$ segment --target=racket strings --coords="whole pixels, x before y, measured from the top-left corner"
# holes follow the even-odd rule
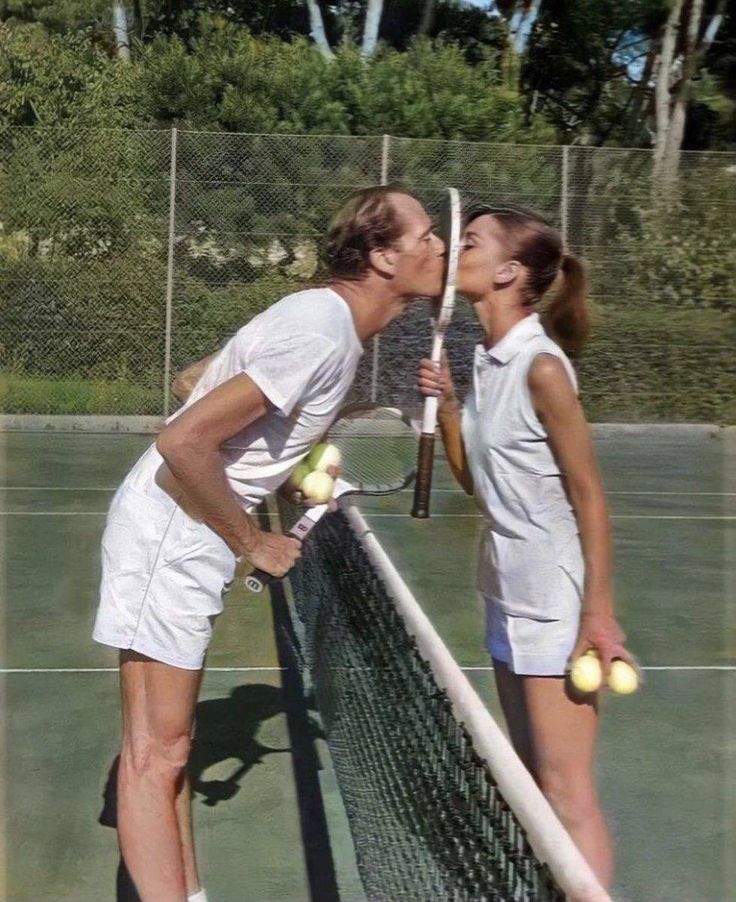
[[[416,434],[412,426],[403,420],[399,412],[382,414],[372,411],[367,415],[344,418],[335,423],[328,437],[340,450],[342,457],[342,474],[345,479],[363,491],[384,492],[403,485],[413,476],[416,457]]]

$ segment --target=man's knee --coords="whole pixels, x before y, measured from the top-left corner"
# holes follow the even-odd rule
[[[121,755],[121,778],[123,770],[129,779],[151,779],[177,784],[184,773],[191,749],[191,740],[189,735],[182,734],[168,737],[129,736],[124,739]]]

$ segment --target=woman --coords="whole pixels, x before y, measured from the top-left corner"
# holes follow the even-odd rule
[[[577,693],[565,675],[571,659],[591,648],[599,653],[606,674],[613,658],[629,658],[623,646],[624,636],[614,616],[610,523],[589,429],[577,396],[575,374],[563,349],[577,351],[589,333],[585,304],[586,279],[580,260],[564,251],[560,235],[537,215],[520,208],[476,208],[467,221],[458,273],[458,289],[473,306],[486,338],[475,350],[472,387],[461,412],[446,359],[441,367],[422,360],[419,379],[420,392],[438,397],[440,427],[452,472],[467,494],[474,494],[486,520],[481,543],[478,584],[486,605],[487,645],[492,656],[499,694],[514,746],[603,885],[609,886],[613,867],[612,843],[599,805],[593,770],[598,717],[596,696]],[[557,292],[540,317],[534,307],[556,282]]]

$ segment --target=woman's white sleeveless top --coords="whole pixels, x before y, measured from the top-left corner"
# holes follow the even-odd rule
[[[478,589],[508,614],[543,619],[557,619],[567,613],[570,605],[570,579],[582,595],[583,563],[576,519],[565,490],[563,476],[550,447],[546,430],[535,412],[528,385],[528,372],[535,358],[544,353],[561,360],[576,390],[577,382],[572,365],[560,347],[547,336],[536,313],[519,322],[489,351],[479,344],[475,350],[472,389],[465,402],[462,421],[463,435],[477,501],[485,517],[478,572]]]

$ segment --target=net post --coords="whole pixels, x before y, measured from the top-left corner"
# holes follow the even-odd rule
[[[561,172],[560,213],[560,230],[564,245],[567,246],[568,240],[568,203],[569,181],[569,145],[563,145],[562,149]]]
[[[388,184],[388,178],[390,162],[390,135],[384,134],[382,137],[381,173],[380,180],[380,184],[384,185]]]
[[[174,269],[176,196],[177,147],[178,129],[174,127],[171,131],[170,181],[167,266],[165,309],[164,383],[163,394],[163,412],[164,418],[168,417],[170,410],[171,349],[172,313]]]

